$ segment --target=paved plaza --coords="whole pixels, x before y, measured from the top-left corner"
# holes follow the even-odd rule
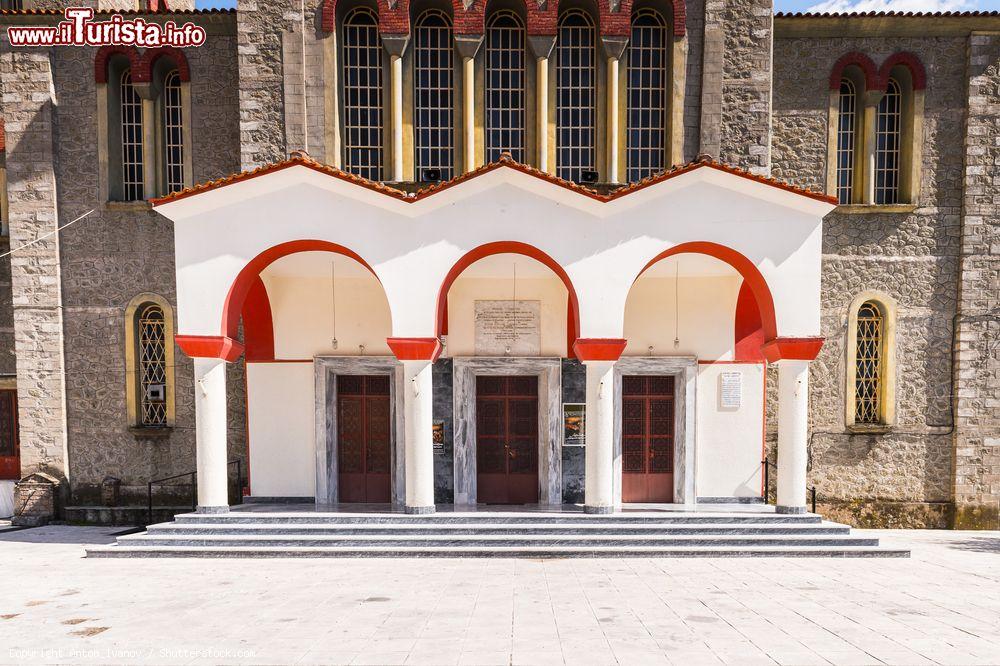
[[[83,544],[110,543],[121,528],[54,526],[0,533],[0,565],[5,573],[0,591],[0,663],[327,664],[683,664],[1000,664],[1000,532],[874,531],[886,546],[913,549],[910,560],[773,559],[485,560],[400,559],[316,560],[83,559]]]

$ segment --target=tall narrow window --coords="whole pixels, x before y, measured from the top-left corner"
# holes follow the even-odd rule
[[[120,94],[122,186],[123,199],[127,201],[136,201],[144,199],[143,147],[142,102],[133,85],[130,70],[126,70],[120,76]]]
[[[140,409],[139,414],[141,427],[163,427],[167,424],[166,339],[166,323],[163,309],[157,304],[148,304],[139,310],[136,322],[137,330],[137,351],[139,380],[138,384]]]
[[[382,176],[383,146],[383,85],[382,48],[378,31],[378,20],[374,12],[365,8],[353,9],[346,17],[343,26],[343,51],[344,73],[343,95],[344,119],[344,170],[370,180],[380,180]]]
[[[855,365],[855,422],[859,424],[880,424],[882,417],[882,399],[884,332],[884,317],[877,303],[869,301],[862,304],[858,311],[857,319]]]
[[[628,55],[628,94],[627,127],[628,135],[627,154],[629,182],[635,182],[663,170],[666,162],[667,78],[668,74],[667,35],[666,22],[659,13],[648,9],[643,9],[633,13]]]
[[[497,161],[503,152],[509,152],[515,161],[525,163],[525,32],[523,23],[518,15],[508,10],[501,10],[492,14],[487,21],[486,41],[485,104],[485,145],[487,162]]]
[[[173,70],[164,77],[162,108],[163,112],[164,168],[167,194],[183,189],[184,183],[183,127],[180,77],[177,71]]]
[[[454,124],[453,91],[454,67],[451,22],[447,15],[437,10],[428,10],[419,16],[415,29],[415,96],[414,100],[415,132],[415,168],[418,179],[423,180],[426,169],[439,169],[444,180],[453,176],[454,148]]]
[[[844,204],[852,203],[854,190],[856,137],[858,124],[857,120],[858,100],[855,85],[850,79],[841,79],[839,94],[837,136],[836,167],[837,196],[839,203]]]
[[[900,178],[900,170],[902,91],[896,79],[889,79],[887,89],[878,104],[876,118],[875,174],[875,190],[874,195],[876,204],[899,204]]]
[[[557,176],[568,180],[581,181],[583,172],[595,169],[596,117],[596,79],[595,52],[596,36],[595,25],[589,14],[579,10],[569,10],[560,17],[556,51]]]

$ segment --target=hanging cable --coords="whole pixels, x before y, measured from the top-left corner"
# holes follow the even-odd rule
[[[677,259],[675,265],[675,337],[673,342],[674,348],[678,348],[680,343],[679,338],[679,259]]]
[[[52,236],[62,230],[72,225],[88,216],[94,212],[93,208],[63,226],[58,227],[54,230],[36,238],[17,247],[0,254],[0,258],[6,257],[14,253],[30,246],[44,239]]]
[[[338,349],[338,344],[336,326],[336,295],[335,278],[336,280],[335,269],[336,262],[334,259],[331,263],[331,279],[332,311],[332,331],[333,335],[332,342],[333,351]]]

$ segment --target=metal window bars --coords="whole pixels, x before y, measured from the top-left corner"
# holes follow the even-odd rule
[[[876,204],[890,205],[899,203],[900,188],[901,146],[901,131],[902,93],[899,83],[894,79],[889,79],[887,89],[878,104],[876,116],[876,134],[874,200]]]
[[[133,85],[130,70],[125,70],[119,80],[120,104],[122,198],[127,201],[138,201],[144,199],[143,142],[142,102]]]
[[[415,170],[418,180],[423,180],[424,169],[439,169],[441,179],[451,179],[454,171],[454,52],[451,22],[447,14],[439,10],[434,9],[423,12],[417,19],[414,31],[414,106]]]
[[[509,10],[500,10],[491,14],[487,20],[485,62],[485,149],[487,162],[497,161],[503,152],[508,152],[516,162],[525,162],[525,31],[523,23],[517,14]]]
[[[342,55],[343,59],[344,171],[372,180],[380,180],[382,176],[383,150],[383,73],[382,47],[378,30],[378,17],[368,8],[355,8],[344,19]]]
[[[163,114],[164,159],[165,179],[167,194],[178,191],[184,188],[184,169],[183,122],[180,75],[177,71],[173,70],[164,77],[162,105]]]
[[[882,385],[884,318],[877,304],[868,301],[859,308],[857,319],[855,359],[855,422],[861,424],[877,424],[881,422],[882,415],[881,392]]]
[[[651,9],[642,9],[633,13],[627,63],[627,178],[629,182],[636,182],[663,170],[666,164],[667,83],[668,78],[667,25],[661,14]]]
[[[836,158],[836,177],[838,202],[842,204],[848,204],[853,201],[855,156],[855,144],[857,125],[857,96],[855,86],[849,79],[842,79],[840,84],[838,100],[838,116]]]
[[[580,182],[584,172],[595,169],[596,148],[596,70],[595,59],[596,33],[594,21],[588,13],[573,8],[562,15],[559,22],[556,50],[556,150],[557,174],[560,178]]]
[[[166,358],[166,337],[164,312],[160,306],[151,303],[141,310],[137,319],[137,326],[140,420],[141,427],[163,427],[167,425],[166,405],[167,377]]]

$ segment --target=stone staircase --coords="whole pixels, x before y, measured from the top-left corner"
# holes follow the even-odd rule
[[[502,511],[444,512],[428,515],[409,515],[396,513],[268,512],[235,510],[225,514],[180,514],[171,522],[148,526],[146,532],[119,536],[115,545],[88,547],[87,557],[525,557],[529,558],[604,557],[909,557],[909,551],[881,548],[875,538],[852,535],[848,526],[826,521],[816,514],[785,515],[763,512],[696,511],[630,512],[607,515],[537,511],[518,513]]]

